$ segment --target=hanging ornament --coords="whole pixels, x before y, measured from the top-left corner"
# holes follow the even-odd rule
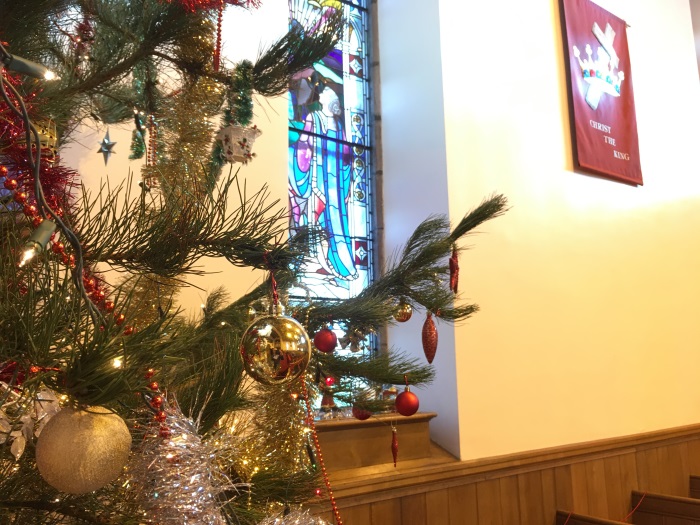
[[[454,244],[452,254],[449,260],[450,278],[450,290],[456,295],[458,291],[459,269],[458,253],[456,244]]]
[[[251,323],[245,331],[241,339],[240,348],[245,368],[249,375],[258,382],[269,385],[279,385],[287,383],[298,377],[306,370],[311,354],[311,343],[306,332],[301,324],[292,317],[277,315],[273,313],[258,318]]]
[[[337,345],[338,340],[336,334],[331,329],[327,328],[323,328],[316,333],[313,339],[314,346],[320,351],[324,353],[330,353],[334,351]]]
[[[355,405],[353,405],[352,410],[352,415],[357,419],[363,421],[371,417],[372,413],[368,410],[359,407]]]
[[[113,152],[113,148],[116,143],[111,141],[109,134],[109,128],[106,132],[105,136],[100,143],[100,148],[98,149],[98,153],[102,153],[104,158],[104,163],[106,167],[107,164],[111,154],[116,152]]]
[[[262,133],[256,126],[248,127],[248,128],[236,125],[230,125],[220,130],[215,138],[222,143],[223,149],[223,153],[227,161],[233,163],[239,162],[246,165],[256,155],[251,151],[255,141]]]
[[[39,472],[47,483],[62,492],[73,494],[84,494],[101,488],[116,479],[120,474],[128,459],[131,446],[131,435],[123,419],[109,410],[99,406],[81,410],[64,408],[50,419],[41,432],[36,445],[36,461]]]
[[[396,426],[392,424],[392,435],[391,448],[394,466],[396,468],[397,464],[398,452],[398,443],[397,430]]]
[[[406,322],[411,319],[412,315],[412,306],[406,302],[402,299],[399,303],[393,315],[394,319],[398,322],[402,323]]]
[[[432,363],[436,353],[438,342],[438,335],[435,323],[434,323],[431,312],[428,312],[422,330],[422,344],[425,355],[428,362],[430,365]]]
[[[410,390],[408,383],[407,376],[404,376],[406,384],[405,390],[396,396],[395,405],[397,412],[404,416],[410,416],[416,413],[419,407],[419,401],[417,396],[412,392]]]

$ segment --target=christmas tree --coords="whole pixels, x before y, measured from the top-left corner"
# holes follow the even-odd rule
[[[325,238],[323,229],[301,228],[289,236],[286,208],[270,200],[265,186],[251,192],[228,162],[246,163],[253,158],[253,93],[263,97],[284,94],[293,75],[321,59],[335,46],[345,20],[331,7],[307,27],[293,27],[255,60],[226,66],[220,58],[220,16],[226,4],[251,10],[255,3],[239,0],[38,0],[28,5],[6,0],[0,2],[0,33],[3,68],[0,107],[0,174],[3,183],[0,330],[0,520],[4,523],[165,523],[218,524],[321,523],[299,509],[323,477],[330,492],[314,429],[314,402],[322,395],[354,408],[358,417],[389,410],[410,414],[414,403],[399,404],[376,395],[376,385],[426,384],[432,380],[432,368],[396,352],[340,355],[335,350],[376,334],[384,324],[404,320],[415,307],[450,323],[474,314],[477,305],[455,305],[458,242],[466,233],[506,210],[503,196],[488,197],[452,229],[445,218],[431,217],[420,225],[401,252],[362,293],[347,301],[285,301],[285,290],[294,285],[310,248]],[[76,171],[62,165],[59,153],[82,121],[134,122],[132,157],[147,156],[137,199],[127,187],[107,188],[95,197],[81,191]],[[200,271],[196,263],[205,256],[225,258],[230,264],[266,270],[268,279],[246,295],[231,300],[222,289],[209,295],[200,322],[179,317],[171,302],[183,275]],[[108,282],[98,269],[106,266],[125,273],[120,282]],[[107,134],[99,149],[107,162],[113,145]],[[331,323],[344,333],[339,341]]]

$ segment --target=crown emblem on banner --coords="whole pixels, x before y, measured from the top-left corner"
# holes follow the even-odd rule
[[[586,96],[586,101],[592,109],[596,110],[603,94],[607,94],[616,97],[620,97],[621,86],[626,74],[622,71],[617,71],[619,64],[619,59],[613,45],[615,32],[608,23],[604,33],[596,22],[591,29],[600,44],[596,52],[597,57],[593,59],[593,50],[590,44],[586,44],[585,51],[587,58],[582,58],[580,50],[576,45],[572,46],[574,57],[578,60],[584,80],[588,85]]]

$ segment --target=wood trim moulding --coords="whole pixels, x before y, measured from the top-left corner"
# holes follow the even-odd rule
[[[428,490],[438,490],[550,468],[603,458],[634,453],[644,450],[700,439],[700,424],[650,432],[511,454],[502,456],[479,459],[402,468],[400,460],[397,469],[370,467],[335,472],[330,474],[335,497],[347,506],[422,493]]]

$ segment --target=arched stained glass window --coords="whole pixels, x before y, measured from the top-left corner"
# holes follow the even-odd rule
[[[337,9],[342,10],[346,23],[342,40],[334,50],[311,68],[296,75],[290,86],[289,127],[289,187],[290,229],[293,234],[299,227],[316,226],[325,232],[322,241],[315,246],[310,263],[305,267],[302,277],[305,289],[292,290],[291,295],[344,299],[354,296],[367,286],[371,277],[371,217],[369,129],[370,121],[369,96],[368,28],[366,0],[289,0],[291,24],[306,27]]]

